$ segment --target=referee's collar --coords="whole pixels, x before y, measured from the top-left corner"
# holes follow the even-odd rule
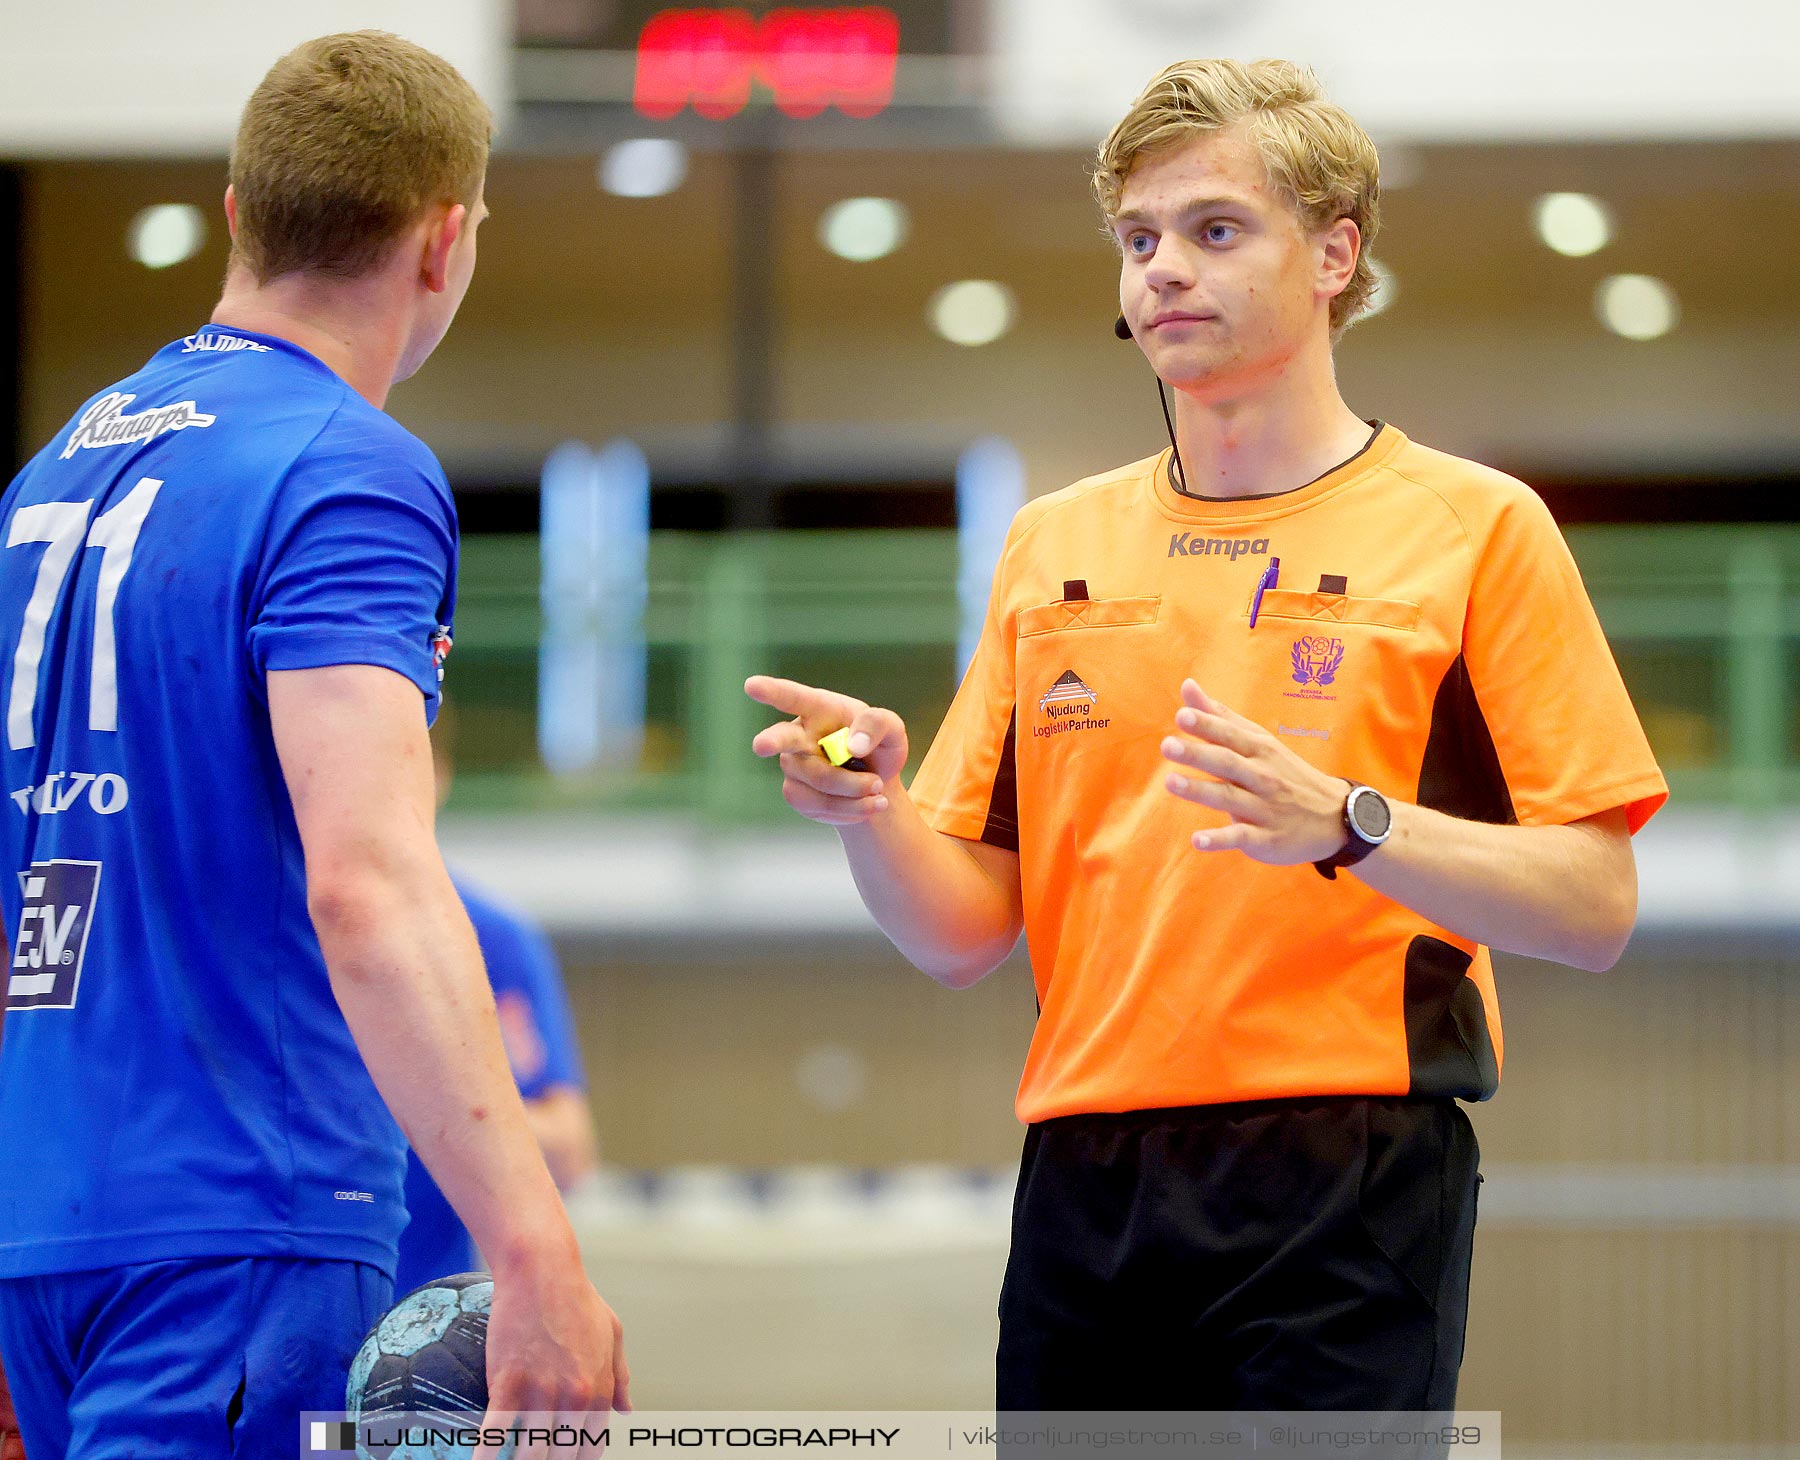
[[[1170,476],[1171,453],[1167,448],[1155,458],[1150,487],[1163,514],[1178,520],[1211,523],[1247,522],[1288,515],[1385,466],[1408,440],[1398,428],[1379,421],[1371,438],[1361,451],[1315,480],[1300,487],[1270,495],[1235,498],[1200,498],[1178,492]]]

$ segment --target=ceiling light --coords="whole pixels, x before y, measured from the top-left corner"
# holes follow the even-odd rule
[[[1643,341],[1656,339],[1670,332],[1679,321],[1679,300],[1671,286],[1662,280],[1649,275],[1625,274],[1611,276],[1601,282],[1595,292],[1595,310],[1601,322],[1614,332],[1628,339]]]
[[[1546,194],[1538,199],[1534,209],[1535,224],[1541,240],[1554,251],[1567,257],[1586,257],[1606,246],[1613,234],[1612,218],[1605,204],[1593,196],[1580,193],[1559,192]]]
[[[874,197],[860,197],[842,200],[828,207],[820,218],[819,237],[825,247],[842,258],[854,261],[872,261],[893,252],[905,239],[908,228],[908,211],[896,200]]]
[[[1012,324],[1016,311],[1014,296],[1004,285],[988,280],[964,280],[944,287],[933,295],[928,306],[928,315],[935,330],[950,342],[966,346],[978,346],[993,342],[1005,334]]]
[[[195,255],[205,243],[206,227],[204,216],[197,207],[187,204],[160,204],[143,209],[133,219],[128,229],[127,250],[132,259],[149,269],[158,270],[180,263]]]
[[[620,142],[611,147],[603,157],[598,172],[600,186],[611,194],[631,198],[646,198],[666,195],[680,187],[687,173],[687,150],[679,141],[661,138],[638,138]]]

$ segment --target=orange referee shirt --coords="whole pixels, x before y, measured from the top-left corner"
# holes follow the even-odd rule
[[[1347,872],[1328,882],[1309,866],[1267,867],[1237,853],[1198,853],[1188,834],[1223,816],[1169,795],[1161,753],[1186,675],[1322,769],[1467,820],[1556,825],[1622,805],[1635,833],[1668,794],[1559,528],[1534,492],[1500,472],[1417,445],[1383,425],[1363,452],[1307,487],[1263,499],[1198,501],[1173,490],[1167,452],[1032,501],[1016,516],[998,569],[980,647],[910,792],[936,830],[1017,849],[1040,1013],[1016,1104],[1020,1119],[1321,1094],[1492,1096],[1501,1073],[1502,1033],[1488,950],[1387,899]],[[1251,626],[1250,599],[1272,557],[1280,573]]]

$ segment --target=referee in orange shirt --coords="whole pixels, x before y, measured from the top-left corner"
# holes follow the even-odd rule
[[[1172,65],[1153,80],[1101,148],[1094,186],[1121,253],[1120,322],[1175,397],[1170,450],[1028,503],[1011,526],[977,655],[909,792],[907,730],[894,713],[827,691],[757,676],[747,692],[794,719],[759,734],[756,753],[782,758],[785,798],[801,814],[839,828],[863,900],[900,951],[945,986],[967,987],[1001,962],[1027,929],[1040,1010],[1016,1106],[1028,1127],[1001,1311],[999,1408],[1444,1410],[1455,1407],[1479,1177],[1475,1136],[1458,1102],[1492,1096],[1503,1049],[1489,947],[1604,971],[1626,946],[1637,908],[1631,837],[1667,793],[1562,537],[1539,499],[1517,480],[1424,447],[1346,407],[1334,379],[1332,344],[1376,287],[1366,253],[1379,224],[1378,158],[1365,132],[1290,63],[1205,60]],[[831,766],[816,744],[842,726],[867,772]]]

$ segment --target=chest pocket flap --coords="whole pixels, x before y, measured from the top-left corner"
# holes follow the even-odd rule
[[[1270,589],[1263,594],[1258,620],[1271,617],[1325,623],[1353,623],[1410,631],[1418,629],[1421,616],[1421,604],[1411,601],[1352,597],[1348,595],[1294,590]]]
[[[1112,627],[1154,624],[1158,619],[1161,601],[1160,596],[1105,599],[1072,599],[1021,608],[1017,621],[1017,636],[1023,637],[1071,629]]]

